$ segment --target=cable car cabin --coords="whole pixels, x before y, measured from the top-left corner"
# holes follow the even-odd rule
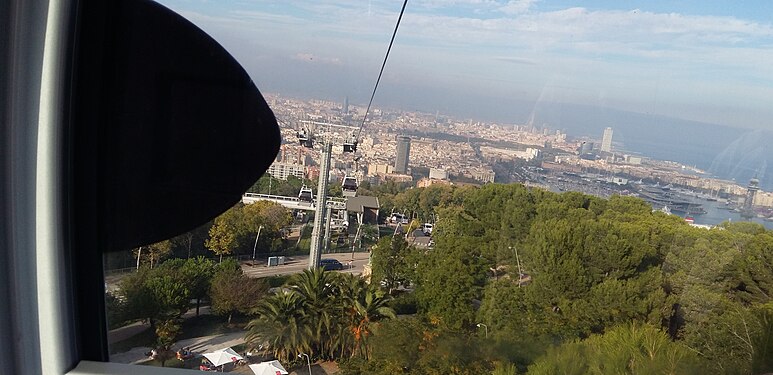
[[[299,132],[298,131],[297,136],[300,145],[305,147],[308,148],[313,148],[313,139],[309,132],[305,131],[307,130],[303,130]]]
[[[343,151],[346,153],[353,153],[357,151],[357,146],[358,144],[357,139],[355,134],[353,133],[349,138],[349,139],[344,142],[343,147]]]
[[[345,142],[343,145],[343,151],[347,153],[353,153],[357,151],[357,142],[355,141],[351,142]]]
[[[342,195],[345,197],[355,197],[358,186],[357,181],[355,177],[345,176],[342,182]]]
[[[307,187],[306,185],[302,186],[299,193],[298,198],[301,202],[312,203],[313,201],[313,194],[311,188]]]

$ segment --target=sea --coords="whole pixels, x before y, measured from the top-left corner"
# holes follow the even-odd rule
[[[566,104],[556,105],[545,104],[535,110],[535,125],[564,131],[571,137],[588,137],[601,139],[605,127],[613,128],[613,149],[654,159],[674,161],[706,171],[706,177],[714,177],[737,182],[744,187],[753,177],[759,179],[761,189],[773,192],[773,132],[768,130],[752,130],[686,120],[663,116],[630,112],[596,107]]]
[[[700,198],[694,198],[693,201],[702,205],[702,206],[707,212],[701,215],[690,215],[694,220],[694,224],[715,225],[728,221],[732,222],[751,221],[762,225],[769,229],[773,229],[773,222],[757,218],[748,219],[741,217],[740,213],[732,210],[728,210],[726,204],[720,201],[711,201]],[[683,217],[685,215],[679,215]]]

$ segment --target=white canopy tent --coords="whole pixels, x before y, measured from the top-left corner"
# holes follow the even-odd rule
[[[254,364],[248,365],[255,375],[277,375],[288,374],[288,373],[277,359],[272,361],[262,362],[258,364]]]
[[[229,347],[228,348],[217,350],[213,352],[202,354],[208,360],[215,366],[221,366],[225,364],[230,363],[236,362],[244,358]]]

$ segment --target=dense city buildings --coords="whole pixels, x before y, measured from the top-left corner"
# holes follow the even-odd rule
[[[302,180],[305,176],[305,166],[301,164],[294,164],[275,162],[270,165],[267,171],[272,177],[281,180],[286,180],[290,176],[294,176]]]
[[[311,126],[318,136],[334,136],[332,180],[339,180],[345,175],[374,183],[387,180],[426,186],[437,183],[463,183],[518,182],[555,191],[574,190],[605,197],[617,194],[639,196],[637,187],[649,184],[678,187],[695,196],[713,197],[737,212],[743,210],[748,188],[737,183],[712,177],[697,168],[671,161],[657,160],[619,149],[612,155],[612,128],[605,128],[599,149],[590,135],[569,136],[560,130],[550,130],[549,125],[491,123],[465,119],[456,119],[438,112],[428,113],[372,108],[361,134],[357,155],[342,152],[343,140],[350,136],[357,126]],[[304,165],[306,177],[314,180],[318,175],[319,151],[301,147],[296,140],[296,132],[314,122],[321,124],[360,124],[366,108],[344,100],[344,104],[320,100],[305,101],[274,95],[265,95],[282,126],[283,146],[279,162]],[[759,217],[773,216],[773,195],[759,190],[753,197],[748,212]]]

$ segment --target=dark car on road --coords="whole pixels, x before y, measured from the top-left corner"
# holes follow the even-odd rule
[[[320,264],[320,265],[323,269],[327,271],[334,270],[342,270],[344,267],[342,263],[335,259],[321,259]]]

